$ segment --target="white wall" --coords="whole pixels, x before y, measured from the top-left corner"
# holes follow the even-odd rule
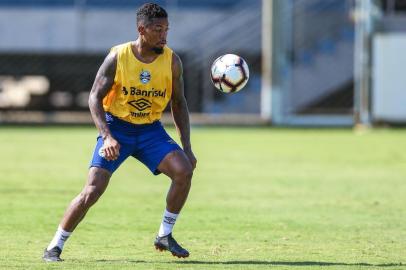
[[[114,45],[136,39],[137,35],[135,15],[135,10],[119,9],[90,9],[83,12],[74,8],[0,8],[0,52],[21,51],[38,51],[42,52],[63,51],[87,51],[104,52]],[[192,9],[168,9],[170,25],[170,31],[168,39],[169,46],[176,50],[188,50],[195,51],[199,50],[212,51],[219,49],[225,49],[230,51],[243,49],[255,52],[260,52],[261,39],[260,34],[260,4],[253,8],[247,7],[240,7],[236,10]]]
[[[372,116],[375,121],[406,122],[406,33],[391,33],[389,34],[380,34],[374,37],[373,44],[373,60],[372,81],[373,85],[372,94]]]
[[[28,9],[8,8],[6,9],[0,9],[0,51],[41,50],[56,50],[61,49],[68,50],[72,50],[76,49],[78,45],[76,29],[78,28],[78,14],[72,9]]]

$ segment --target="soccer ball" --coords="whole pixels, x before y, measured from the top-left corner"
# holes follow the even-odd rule
[[[221,56],[214,61],[211,67],[211,79],[215,87],[222,92],[227,93],[232,93],[240,91],[246,84],[249,78],[249,69],[244,59],[237,55],[231,54],[228,54]]]

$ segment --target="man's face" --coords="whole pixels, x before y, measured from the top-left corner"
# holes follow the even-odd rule
[[[155,53],[159,54],[163,53],[163,49],[166,44],[169,27],[168,18],[155,18],[149,23],[142,25],[138,27],[139,32],[142,37],[144,41]]]

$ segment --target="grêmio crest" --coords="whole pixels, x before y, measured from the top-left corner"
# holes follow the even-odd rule
[[[141,83],[146,84],[151,80],[151,76],[150,72],[146,70],[142,70],[139,76]]]

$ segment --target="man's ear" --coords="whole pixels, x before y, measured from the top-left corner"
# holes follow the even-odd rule
[[[145,33],[145,26],[140,24],[140,25],[137,26],[137,29],[140,35],[144,35]]]

